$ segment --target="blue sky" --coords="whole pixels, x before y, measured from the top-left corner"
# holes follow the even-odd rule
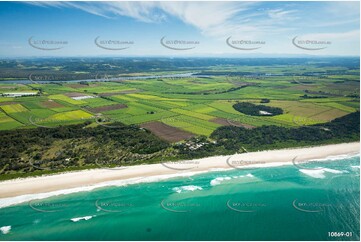
[[[359,56],[360,50],[360,24],[359,2],[347,2],[338,2],[0,2],[0,57],[55,56],[242,56],[262,54],[277,55],[289,54]],[[61,41],[63,44],[44,44],[43,40],[48,41]],[[188,44],[173,44],[172,40],[188,41]],[[115,41],[108,44],[104,43],[105,39]],[[159,42],[164,36],[163,45]],[[47,50],[54,46],[56,50]]]

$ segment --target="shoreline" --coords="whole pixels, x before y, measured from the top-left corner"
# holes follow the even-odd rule
[[[165,163],[142,165],[137,165],[119,169],[115,168],[108,169],[104,168],[68,172],[57,174],[34,177],[13,179],[0,182],[0,208],[9,206],[32,200],[53,196],[83,191],[89,191],[97,188],[111,186],[121,186],[129,184],[148,182],[154,182],[176,177],[185,177],[207,172],[227,170],[238,168],[257,167],[257,168],[286,165],[292,165],[296,157],[298,162],[323,159],[334,156],[351,155],[355,155],[360,153],[360,142],[354,142],[352,143],[346,143],[308,147],[304,148],[293,148],[245,153],[228,156],[216,156],[191,160],[169,162]]]

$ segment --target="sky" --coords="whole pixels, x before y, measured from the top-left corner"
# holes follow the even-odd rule
[[[334,56],[360,56],[360,3],[356,1],[352,2],[341,1],[337,2],[226,2],[138,2],[0,2],[0,57],[71,56],[123,56],[208,56],[225,57],[299,55]]]

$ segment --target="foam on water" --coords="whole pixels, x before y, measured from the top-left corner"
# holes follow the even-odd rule
[[[348,173],[348,171],[342,170],[343,171],[327,168],[317,167],[319,168],[311,169],[299,169],[300,172],[314,178],[322,179],[326,177],[325,174],[326,173],[340,174],[344,173]]]
[[[348,171],[342,170],[342,171],[334,169],[327,168],[323,168],[324,171],[327,172],[331,173],[336,174],[348,173]]]
[[[96,216],[85,216],[83,217],[74,218],[70,219],[71,221],[76,222],[83,220],[87,221],[88,220],[89,220],[94,217]]]
[[[185,186],[177,187],[173,188],[172,190],[178,193],[180,193],[184,191],[190,191],[203,190],[203,188],[199,186],[191,185],[187,185],[189,186]]]
[[[221,184],[222,181],[226,180],[230,180],[233,178],[229,177],[218,177],[210,181],[210,185],[213,186]]]
[[[4,227],[0,227],[0,230],[2,234],[8,234],[10,232],[11,228],[11,226],[2,226]]]
[[[219,185],[220,184],[224,181],[245,177],[253,178],[254,176],[250,173],[249,173],[246,175],[235,176],[229,177],[230,176],[223,177],[225,176],[221,177],[218,177],[210,181],[210,185],[213,186]]]

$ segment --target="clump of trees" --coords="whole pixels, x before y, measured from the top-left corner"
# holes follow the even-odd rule
[[[277,107],[273,107],[262,105],[256,105],[251,103],[243,102],[239,102],[235,104],[234,103],[233,108],[236,110],[240,112],[248,115],[257,116],[262,116],[266,115],[269,116],[273,116],[283,114],[283,110],[282,109]]]
[[[315,99],[320,98],[327,98],[327,96],[315,96],[317,95],[310,96],[306,94],[303,95],[299,97],[304,98],[306,98],[304,99],[311,98]]]

